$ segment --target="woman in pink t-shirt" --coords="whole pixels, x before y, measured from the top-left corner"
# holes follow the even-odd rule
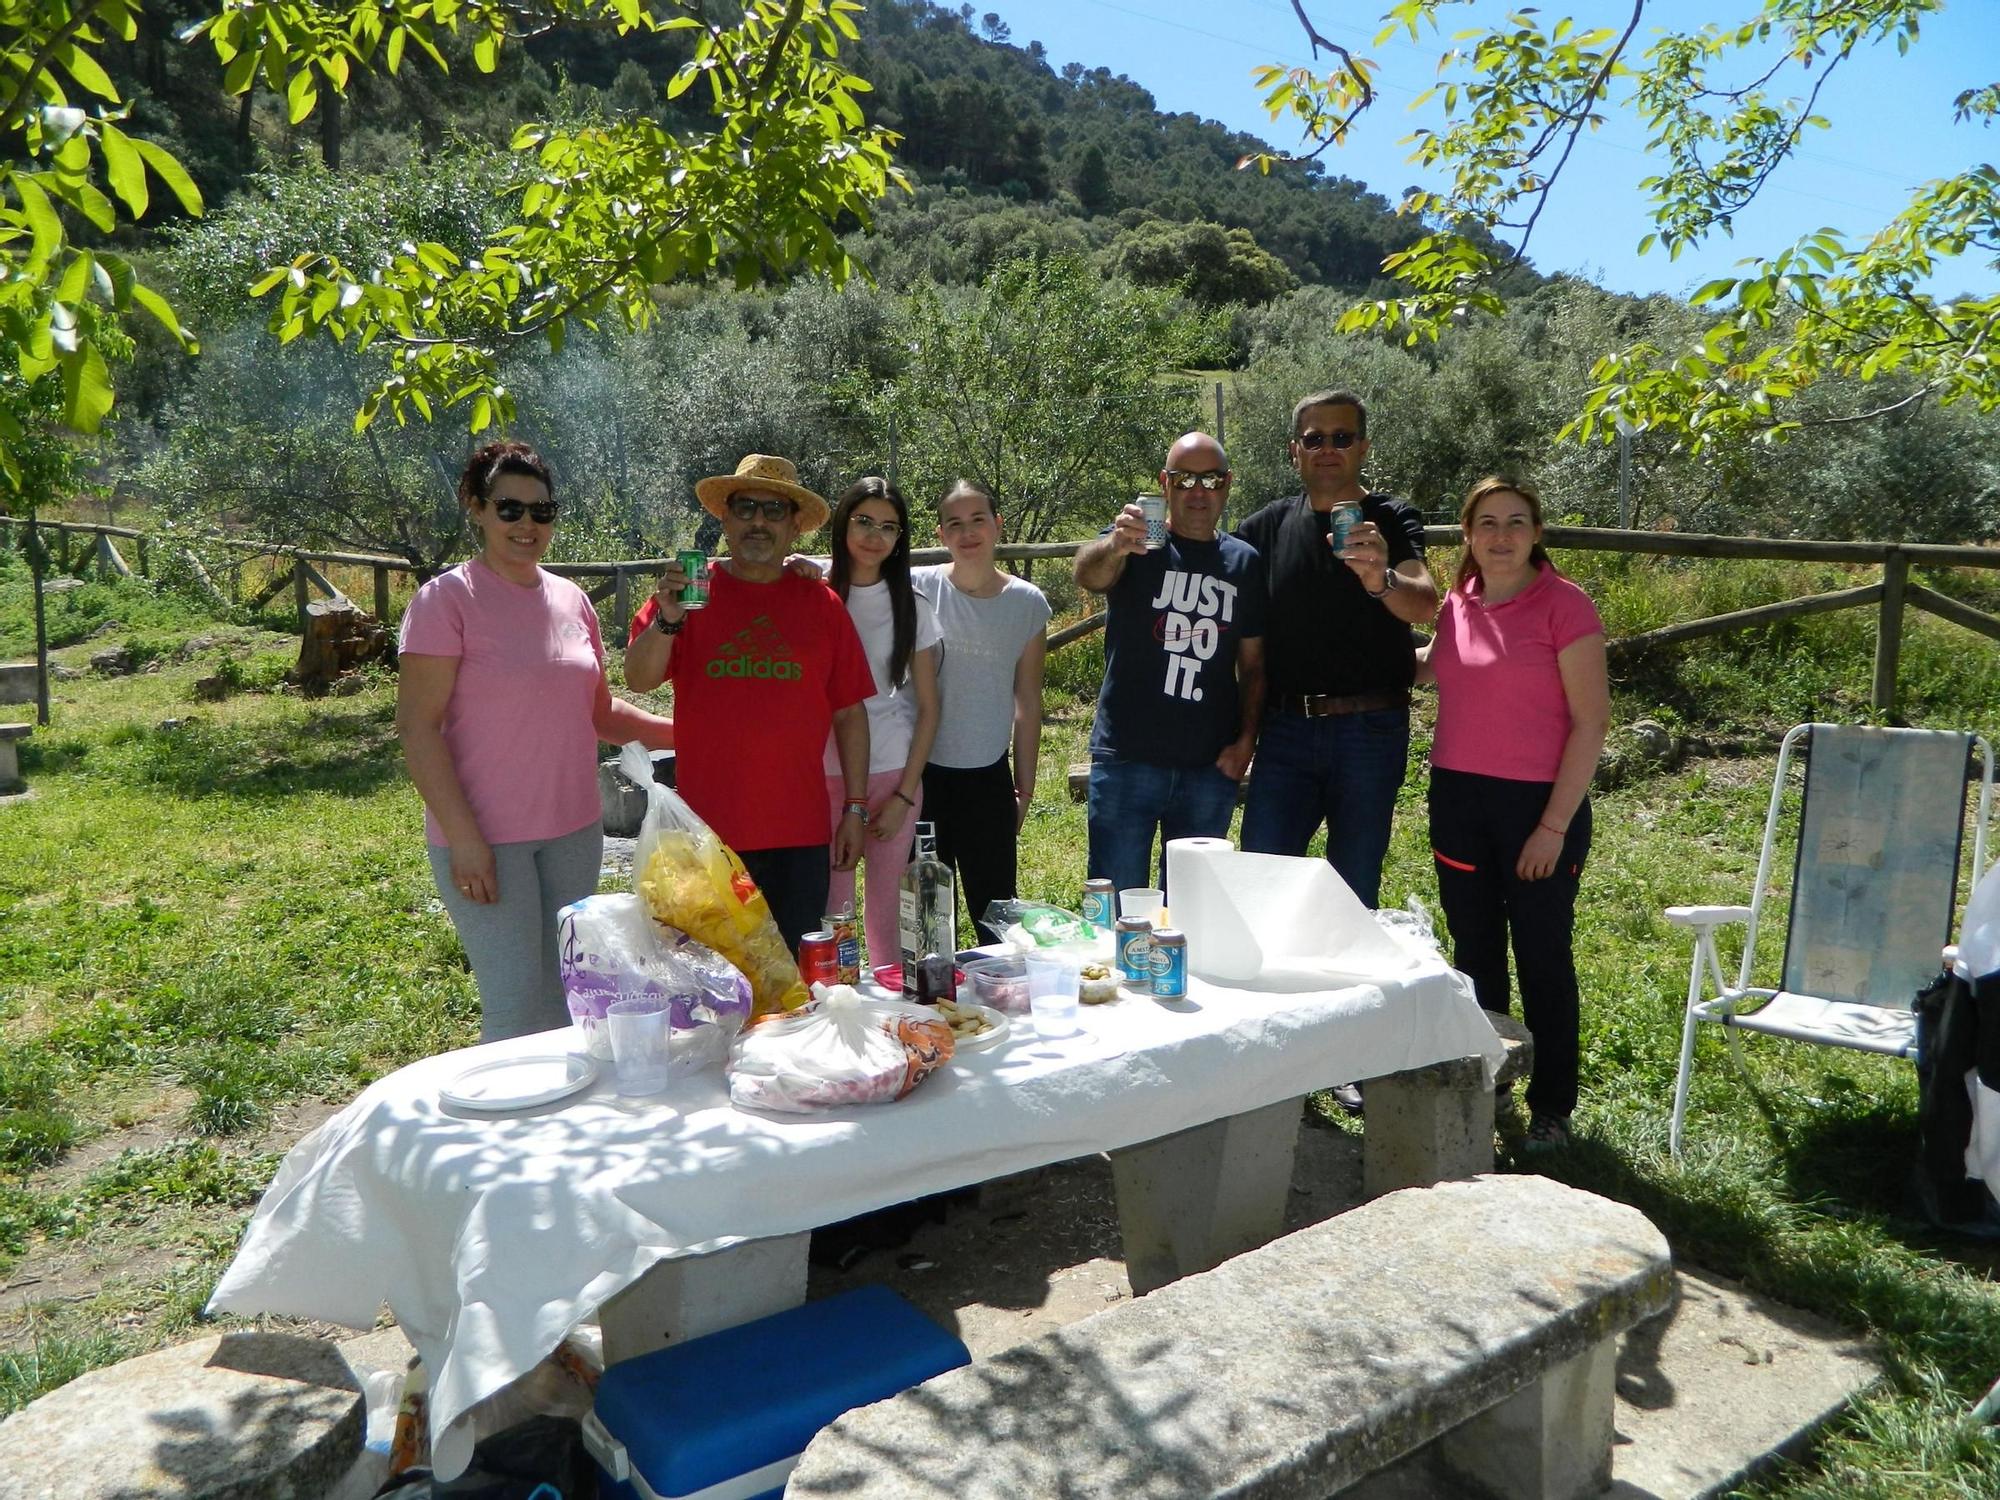
[[[1481,1005],[1504,1014],[1509,1008],[1508,952],[1510,937],[1526,1023],[1536,1042],[1528,1095],[1531,1149],[1566,1144],[1577,1093],[1579,999],[1572,943],[1576,892],[1592,835],[1588,790],[1609,722],[1604,627],[1587,594],[1555,569],[1543,548],[1540,500],[1525,484],[1495,477],[1473,486],[1460,513],[1465,547],[1456,580],[1439,611],[1434,642],[1419,654],[1419,680],[1437,683],[1439,700],[1429,793],[1430,829],[1444,915],[1454,943],[1453,964],[1472,979]]]
[[[425,803],[427,840],[434,878],[472,967],[481,998],[483,1042],[545,1030],[569,1023],[557,968],[556,913],[564,906],[596,891],[602,855],[601,801],[596,778],[598,740],[671,748],[673,724],[612,697],[606,684],[596,611],[580,588],[539,568],[559,512],[547,464],[524,443],[501,441],[475,452],[460,479],[458,497],[482,542],[477,556],[426,583],[407,609],[401,627],[397,722],[410,775]]]

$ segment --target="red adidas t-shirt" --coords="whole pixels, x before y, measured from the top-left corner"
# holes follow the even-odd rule
[[[863,648],[845,607],[827,585],[786,572],[775,583],[745,583],[718,566],[710,570],[711,590],[708,606],[688,613],[670,658],[668,679],[673,685],[678,790],[729,847],[739,851],[827,844],[832,834],[821,760],[835,710],[865,701],[876,689]],[[632,638],[651,626],[658,607],[649,598],[633,620]]]

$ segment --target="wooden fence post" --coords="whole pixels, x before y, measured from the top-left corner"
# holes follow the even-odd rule
[[[614,569],[614,627],[620,639],[629,631],[631,617],[629,571],[621,566]]]
[[[309,574],[302,559],[295,557],[292,578],[299,633],[304,637],[310,629],[308,610],[311,599]]]
[[[139,574],[143,578],[150,578],[149,545],[148,538],[143,534],[138,537],[136,542]]]
[[[1878,634],[1871,699],[1872,706],[1878,713],[1893,714],[1896,700],[1896,681],[1899,661],[1904,599],[1909,563],[1902,550],[1892,544],[1886,552],[1883,570],[1883,595],[1879,609]]]
[[[387,567],[379,564],[373,568],[374,609],[377,620],[386,625],[390,607],[390,575]]]

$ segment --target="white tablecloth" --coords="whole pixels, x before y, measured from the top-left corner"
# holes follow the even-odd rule
[[[564,1030],[425,1059],[380,1080],[289,1152],[209,1305],[213,1312],[294,1314],[369,1329],[385,1301],[432,1374],[432,1432],[536,1365],[581,1321],[661,1259],[713,1251],[749,1239],[794,1233],[912,1198],[1143,1141],[1340,1083],[1477,1054],[1497,1065],[1501,1046],[1483,1015],[1437,959],[1394,981],[1331,992],[1271,995],[1191,983],[1190,1000],[1173,1006],[1138,998],[1081,1010],[1082,1035],[1059,1043],[1036,1040],[1024,1016],[1001,1046],[962,1054],[900,1103],[807,1116],[763,1116],[732,1108],[720,1072],[684,1079],[656,1100],[619,1100],[606,1073],[587,1093],[519,1115],[477,1116],[444,1107],[437,1090],[478,1060],[569,1048]]]

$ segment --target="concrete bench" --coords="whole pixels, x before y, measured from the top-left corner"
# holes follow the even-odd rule
[[[18,742],[32,733],[34,727],[29,724],[0,724],[0,795],[15,793],[24,790],[19,768]]]
[[[31,704],[37,702],[38,669],[35,661],[0,663],[0,705]]]
[[[1509,1500],[1582,1500],[1610,1484],[1615,1346],[1620,1334],[1669,1306],[1672,1272],[1666,1240],[1635,1210],[1542,1178],[1490,1176],[1393,1193],[1160,1290],[836,1420],[813,1439],[786,1490],[788,1500],[1017,1500],[1028,1495],[1320,1500],[1421,1449],[1448,1471]]]

